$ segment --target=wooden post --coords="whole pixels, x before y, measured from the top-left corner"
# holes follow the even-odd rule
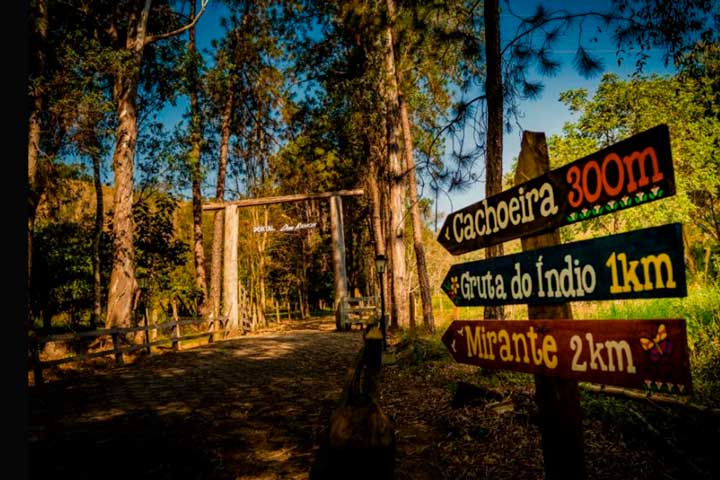
[[[330,201],[331,233],[332,238],[333,250],[334,282],[334,309],[336,320],[336,326],[337,330],[344,330],[348,320],[342,315],[341,304],[342,299],[347,295],[347,282],[345,258],[345,249],[342,204],[342,200],[340,196],[331,196]]]
[[[279,303],[277,299],[275,297],[274,299],[275,308],[276,314],[276,323],[279,324],[280,322],[280,316]]]
[[[536,401],[539,411],[545,473],[545,478],[549,480],[564,478],[582,479],[586,478],[581,413],[577,381],[539,375],[535,375]],[[515,185],[519,184],[541,175],[549,171],[549,157],[544,133],[525,131],[523,135],[520,155],[515,177]],[[528,305],[528,315],[530,320],[554,319],[573,319],[569,303],[551,305]],[[560,233],[556,229],[546,233],[522,238],[521,242],[523,251],[560,244]]]
[[[239,222],[238,209],[237,205],[229,205],[225,207],[224,222],[224,245],[223,268],[224,279],[223,280],[223,316],[227,316],[227,326],[226,330],[238,330],[238,234]]]
[[[179,350],[179,339],[180,335],[179,324],[179,319],[175,316],[173,323],[172,346],[173,350]]]
[[[120,349],[119,333],[117,331],[113,331],[111,335],[113,343],[113,346],[116,364],[119,365],[123,365],[124,362],[122,352]]]
[[[409,325],[411,330],[414,330],[416,326],[415,319],[415,313],[416,309],[415,300],[415,296],[413,292],[409,292]]]
[[[144,337],[145,350],[148,355],[152,354],[151,353],[150,341],[149,332],[149,322],[147,308],[143,308],[143,315]]]
[[[36,386],[40,386],[44,383],[42,372],[42,367],[40,359],[40,343],[33,338],[31,346],[31,351],[33,366],[34,378],[34,382]]]
[[[365,373],[363,379],[363,392],[377,400],[379,377],[382,363],[383,341],[382,334],[377,326],[372,326],[365,335],[364,350],[363,352],[364,356],[363,361],[365,369]]]

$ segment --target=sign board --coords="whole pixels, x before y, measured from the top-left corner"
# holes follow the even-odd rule
[[[645,389],[656,392],[692,394],[685,320],[658,320],[572,320],[508,321],[453,321],[443,336],[442,341],[457,362],[490,368],[553,376],[601,384]]]
[[[555,304],[574,301],[605,300],[637,298],[681,297],[687,295],[681,224],[669,224],[663,226],[633,231],[626,233],[559,245],[501,257],[453,265],[440,286],[456,306],[480,306],[514,304]]]
[[[659,125],[571,163],[450,214],[446,219],[437,239],[450,253],[457,255],[517,238],[622,210],[674,195],[675,183],[667,125]]]
[[[277,228],[272,224],[255,226],[253,228],[253,233],[280,232],[289,233],[304,230],[318,228],[317,222],[306,223],[298,222],[291,224],[285,223],[281,225],[283,226],[278,225]]]

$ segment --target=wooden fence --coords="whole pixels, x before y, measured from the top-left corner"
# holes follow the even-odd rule
[[[215,339],[215,335],[222,334],[224,339],[228,333],[225,329],[227,317],[221,317],[215,320],[208,321],[202,318],[180,318],[161,324],[149,325],[145,316],[143,326],[119,328],[102,329],[64,334],[59,334],[37,337],[31,332],[29,340],[30,354],[30,365],[34,375],[35,384],[40,386],[43,382],[43,369],[67,363],[72,363],[105,356],[114,355],[116,365],[124,364],[123,354],[138,350],[145,350],[147,354],[151,354],[151,347],[171,342],[173,350],[179,350],[179,341],[208,337],[208,343],[212,343]],[[77,341],[82,338],[110,336],[112,340],[112,349],[104,350],[98,352],[86,353],[54,360],[40,360],[40,354],[43,345],[48,343]],[[207,331],[185,335],[181,335],[180,327],[187,325],[207,324]],[[172,328],[172,333],[170,337],[150,342],[150,330],[159,330],[164,328]],[[127,333],[144,332],[143,343],[131,343],[124,337]]]
[[[378,297],[354,297],[344,296],[340,304],[341,316],[343,320],[344,328],[349,328],[354,324],[359,324],[366,325],[378,322],[380,318],[380,301]]]

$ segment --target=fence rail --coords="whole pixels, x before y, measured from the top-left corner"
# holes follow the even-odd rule
[[[30,366],[33,371],[35,384],[40,386],[43,382],[43,369],[67,363],[72,363],[106,356],[114,355],[116,364],[121,366],[124,362],[122,354],[143,349],[150,355],[151,347],[171,343],[174,350],[178,350],[181,341],[207,337],[210,344],[215,340],[215,335],[223,333],[223,337],[228,333],[226,329],[227,317],[222,317],[212,320],[207,320],[203,318],[178,317],[178,319],[160,324],[148,325],[147,318],[143,318],[145,325],[136,327],[113,328],[63,334],[55,334],[38,337],[31,332],[29,341],[30,353]],[[97,352],[81,354],[54,360],[40,360],[40,353],[43,345],[48,343],[73,341],[89,337],[100,337],[104,336],[111,336],[113,348]],[[180,326],[203,324],[207,324],[207,332],[180,335]],[[158,330],[172,327],[172,333],[170,337],[150,342],[149,330]],[[145,332],[143,343],[133,344],[127,344],[127,339],[123,338],[126,333]]]

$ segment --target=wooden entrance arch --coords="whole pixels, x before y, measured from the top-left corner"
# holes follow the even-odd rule
[[[224,210],[223,274],[222,295],[222,315],[227,316],[230,329],[238,329],[238,257],[237,252],[239,221],[238,209],[244,207],[296,202],[318,199],[329,199],[330,204],[331,232],[333,248],[334,283],[334,309],[337,327],[340,328],[346,323],[346,319],[342,318],[341,300],[347,295],[347,280],[342,205],[342,196],[359,196],[365,193],[362,189],[312,194],[300,194],[239,200],[224,202],[211,202],[203,205],[203,211]]]

